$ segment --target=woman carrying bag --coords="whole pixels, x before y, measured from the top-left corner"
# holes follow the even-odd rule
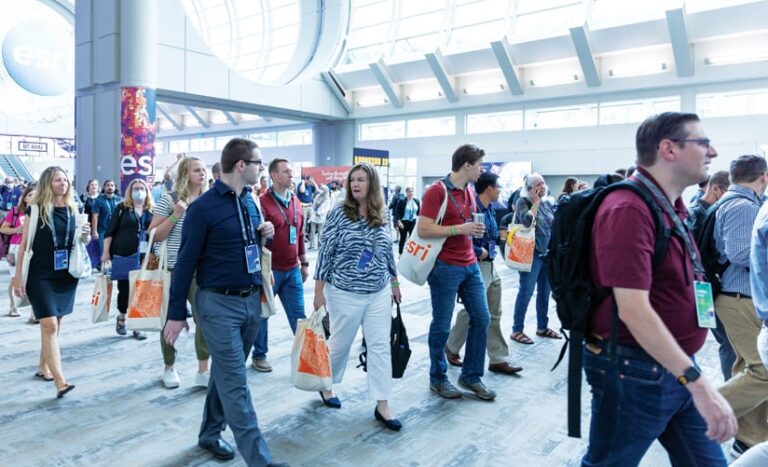
[[[82,224],[80,237],[76,239],[77,207],[69,178],[63,168],[50,166],[42,174],[31,206],[27,211],[16,263],[16,271],[13,281],[15,295],[21,298],[28,297],[35,316],[40,321],[41,339],[41,356],[35,377],[48,381],[54,380],[58,399],[76,387],[66,381],[62,371],[60,350],[58,340],[62,319],[73,311],[78,280],[69,273],[70,253],[75,241],[86,243],[90,240],[90,224],[86,222]],[[26,284],[35,284],[28,288]]]
[[[314,199],[310,217],[309,216],[310,236],[310,248],[313,249],[317,248],[322,236],[325,222],[332,205],[332,202],[327,185],[322,184],[319,188],[319,193]]]
[[[362,326],[367,345],[368,386],[370,397],[377,401],[374,417],[389,429],[397,431],[403,426],[393,415],[388,406],[392,385],[392,370],[390,341],[392,300],[399,303],[401,298],[386,208],[377,170],[370,163],[356,164],[347,175],[347,189],[343,202],[333,207],[326,221],[327,225],[321,243],[315,275],[314,309],[318,310],[326,304],[330,317],[330,336],[329,345],[333,383],[341,383],[347,365],[350,349],[358,330]],[[332,390],[319,393],[325,405],[335,408],[341,408],[341,403]]]
[[[10,307],[9,316],[14,317],[20,316],[16,306],[16,302],[13,295],[13,279],[15,275],[16,267],[16,260],[18,257],[19,244],[21,244],[23,228],[25,217],[25,213],[35,194],[35,186],[31,185],[25,188],[19,201],[19,205],[11,209],[8,213],[0,226],[0,234],[11,235],[7,259],[11,279],[8,290],[10,302]],[[37,323],[37,321],[31,313],[29,323]]]
[[[119,313],[116,324],[116,333],[122,336],[127,334],[126,321],[130,288],[128,277],[129,272],[140,268],[140,264],[148,249],[148,233],[152,218],[152,202],[146,182],[140,179],[134,179],[128,186],[125,193],[125,198],[116,208],[105,233],[104,244],[104,251],[101,257],[102,265],[111,260],[111,279],[117,280],[118,290],[117,305]],[[146,339],[146,335],[138,331],[133,331],[133,337],[140,341]]]

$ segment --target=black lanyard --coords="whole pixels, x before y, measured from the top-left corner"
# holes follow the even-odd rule
[[[54,211],[53,207],[49,214],[49,218],[50,226],[52,234],[54,250],[55,251],[59,250],[57,232],[55,226]],[[69,207],[67,205],[67,223],[65,232],[64,237],[64,243],[68,243],[68,239],[71,227],[71,212]]]
[[[464,190],[462,190],[462,202],[463,208],[459,206],[458,202],[454,198],[451,193],[452,189],[447,190],[447,195],[452,202],[456,207],[459,212],[460,217],[466,222],[464,223],[471,221],[471,212],[465,216],[466,211],[471,211],[471,202],[469,207],[467,204],[467,194],[468,186],[465,186]]]
[[[145,230],[144,226],[145,224],[144,220],[145,218],[146,210],[143,210],[140,217],[137,213],[134,207],[133,213],[137,221],[138,225],[138,232],[137,232],[139,243],[144,239],[145,235]]]
[[[291,223],[282,205],[284,203],[279,199],[278,199],[273,188],[270,193],[282,215],[284,217],[285,223],[294,226],[298,226],[298,210],[295,202],[294,204],[293,214],[293,223]],[[292,196],[289,196],[289,207],[292,199]]]
[[[241,204],[241,197],[235,195],[236,209],[238,213],[239,220],[241,228],[242,238],[247,245],[252,245],[256,243],[255,240],[256,236],[252,220],[247,208],[248,207]],[[243,212],[241,211],[245,208],[247,220],[244,221]],[[251,196],[250,193],[246,192],[246,196]],[[247,203],[246,199],[245,203]]]
[[[694,271],[698,277],[704,276],[704,269],[700,260],[698,251],[692,241],[689,228],[681,221],[669,199],[653,182],[640,172],[634,175],[651,193],[660,205],[671,218],[677,233],[683,240],[687,251],[693,265]]]

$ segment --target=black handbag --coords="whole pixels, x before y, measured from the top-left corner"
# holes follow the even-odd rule
[[[397,313],[392,319],[390,335],[390,342],[392,366],[392,377],[396,379],[402,378],[412,352],[410,348],[406,330],[402,318],[399,304],[397,304]],[[360,363],[357,367],[362,369],[367,372],[367,345],[364,337],[362,344],[364,350],[360,353],[359,358]]]

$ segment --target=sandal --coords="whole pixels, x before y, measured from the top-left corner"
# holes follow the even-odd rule
[[[33,375],[37,378],[39,378],[45,381],[52,381],[54,380],[53,376],[47,376],[43,373],[41,372],[37,372]]]
[[[39,324],[39,320],[34,317],[35,316],[30,316],[27,322],[29,324],[33,324],[31,325],[38,324]]]
[[[562,336],[560,334],[549,328],[545,329],[547,330],[537,330],[536,333],[537,336],[550,338],[555,339],[562,339]]]
[[[8,314],[9,317],[19,317],[21,316],[17,309],[13,308],[15,309],[11,309]]]
[[[534,343],[534,341],[524,333],[522,332],[513,332],[510,337],[513,340],[519,343],[523,344],[530,345]]]
[[[125,336],[127,333],[127,329],[125,324],[126,318],[118,316],[116,322],[116,332],[118,335]]]
[[[71,384],[67,384],[61,388],[57,388],[57,397],[58,399],[63,398],[65,394],[66,394],[75,388],[75,385]]]

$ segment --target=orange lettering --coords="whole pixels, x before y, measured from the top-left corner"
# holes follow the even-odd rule
[[[411,240],[409,240],[406,247],[407,251],[407,253],[411,254],[415,254],[414,251],[414,246],[416,245],[415,241]]]
[[[431,246],[431,244],[427,244],[427,246],[424,251],[423,255],[421,256],[421,260],[424,261],[425,261],[428,254],[430,250]]]

